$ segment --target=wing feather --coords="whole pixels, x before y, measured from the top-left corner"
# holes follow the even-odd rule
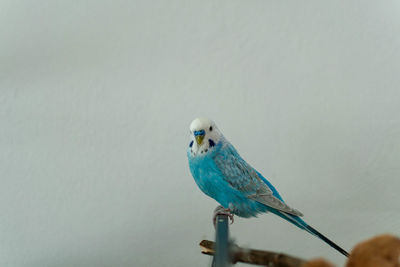
[[[303,216],[301,212],[288,206],[288,205],[273,195],[273,191],[268,186],[258,175],[256,171],[239,156],[235,150],[232,149],[227,151],[227,153],[220,153],[216,155],[214,159],[218,169],[219,169],[223,176],[224,180],[230,184],[234,188],[245,194],[247,197],[272,208],[297,216]]]

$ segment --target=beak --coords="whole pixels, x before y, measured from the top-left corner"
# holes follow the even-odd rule
[[[198,135],[196,136],[195,137],[196,141],[198,145],[201,145],[204,139],[204,135]]]
[[[204,139],[205,135],[205,131],[203,130],[198,130],[200,131],[195,131],[194,134],[196,141],[198,145],[201,145]]]

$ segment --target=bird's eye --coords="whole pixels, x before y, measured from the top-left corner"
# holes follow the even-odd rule
[[[212,131],[213,129],[212,125],[211,127],[210,125],[209,130]]]

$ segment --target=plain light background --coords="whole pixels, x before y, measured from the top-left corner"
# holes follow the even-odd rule
[[[199,116],[210,117],[249,163],[270,179],[288,203],[304,213],[306,221],[349,251],[359,241],[381,233],[400,234],[400,74],[400,5],[399,1],[136,1],[6,1],[0,4],[0,266],[210,266],[210,257],[200,254],[199,240],[215,238],[210,216],[217,203],[200,192],[190,175],[186,157],[190,121]],[[344,263],[344,257],[316,238],[271,214],[251,219],[237,219],[230,229],[238,245],[283,252],[306,258],[322,256],[338,264]]]

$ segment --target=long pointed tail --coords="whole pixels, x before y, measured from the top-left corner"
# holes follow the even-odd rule
[[[310,226],[303,220],[300,217],[284,213],[285,212],[276,212],[277,215],[287,220],[303,230],[305,230],[315,236],[316,236],[345,256],[348,257],[348,252],[343,249],[315,229]]]
[[[309,232],[318,237],[324,241],[339,252],[345,256],[348,257],[348,252],[347,252],[332,241],[313,228],[311,226],[307,225],[305,226],[305,230],[309,231]]]

